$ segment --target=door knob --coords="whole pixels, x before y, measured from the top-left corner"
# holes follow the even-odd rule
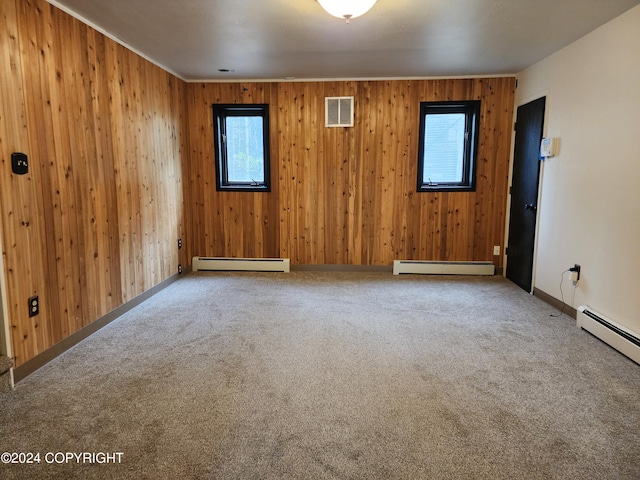
[[[531,203],[527,204],[525,204],[524,207],[527,210],[531,210],[535,211],[537,208],[535,204]]]

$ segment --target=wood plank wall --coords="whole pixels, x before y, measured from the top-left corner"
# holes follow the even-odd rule
[[[184,198],[193,216],[189,225],[191,254],[206,256],[257,257],[288,257],[296,264],[391,265],[394,259],[467,261],[491,261],[502,267],[502,256],[493,256],[493,246],[503,245],[515,81],[514,77],[473,79],[248,83],[200,83],[187,85],[190,139],[189,168],[185,171],[189,186]],[[481,120],[477,173],[476,192],[416,193],[419,109],[420,101],[467,100],[481,99]],[[213,103],[270,103],[272,193],[217,192],[215,188],[211,107]],[[324,128],[324,96],[355,96],[355,128]]]
[[[186,253],[177,251],[177,239],[184,234],[182,157],[186,155],[186,84],[42,0],[2,0],[0,6],[0,210],[11,342],[17,366],[177,272],[178,263],[187,264]],[[17,151],[29,154],[29,174],[21,176],[11,172],[11,153]],[[41,313],[29,319],[27,299],[39,295]]]
[[[187,267],[193,255],[252,257],[290,257],[294,264],[390,265],[394,259],[455,260],[492,260],[501,267],[502,256],[492,256],[493,245],[503,246],[514,78],[439,80],[186,84],[42,0],[6,0],[0,3],[0,223],[11,341],[17,366],[174,274],[179,263]],[[476,193],[415,193],[419,101],[482,99],[482,112]],[[271,105],[272,193],[215,192],[211,104],[215,103],[267,103]],[[355,128],[324,128],[324,96],[355,95]],[[11,153],[17,150],[29,154],[30,172],[22,177],[11,173]],[[41,314],[29,319],[27,299],[35,294],[40,297]],[[176,238],[183,238],[185,247],[177,251]]]

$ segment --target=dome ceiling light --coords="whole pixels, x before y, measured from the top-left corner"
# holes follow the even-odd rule
[[[320,5],[330,14],[336,17],[345,19],[347,24],[351,20],[349,19],[358,17],[369,11],[373,7],[377,0],[317,0]]]

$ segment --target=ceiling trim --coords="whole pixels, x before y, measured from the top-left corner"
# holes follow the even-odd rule
[[[261,79],[240,79],[236,78],[226,79],[197,79],[183,80],[187,83],[283,83],[288,82],[292,83],[299,82],[299,83],[306,82],[314,83],[327,82],[341,82],[392,81],[432,80],[465,79],[494,78],[517,77],[517,73],[506,73],[502,74],[487,74],[452,76],[418,76],[396,77],[349,77],[327,78],[283,78]]]

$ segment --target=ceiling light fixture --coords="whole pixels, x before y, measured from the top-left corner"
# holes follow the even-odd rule
[[[336,17],[345,19],[347,24],[353,18],[358,17],[369,11],[373,7],[377,0],[317,0],[320,5],[330,14]]]

